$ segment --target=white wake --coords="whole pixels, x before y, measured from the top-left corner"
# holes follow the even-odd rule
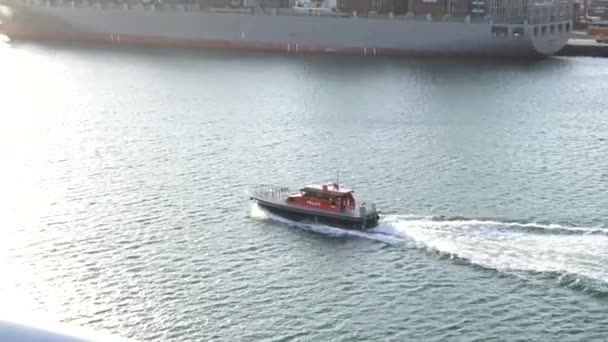
[[[583,228],[527,223],[513,223],[485,220],[463,219],[440,219],[429,217],[410,215],[390,215],[383,218],[378,227],[367,231],[355,231],[314,224],[303,224],[285,219],[265,212],[257,206],[252,206],[252,216],[335,237],[355,237],[368,239],[394,245],[407,245],[450,255],[480,266],[507,272],[532,272],[565,274],[584,277],[608,284],[608,228]]]

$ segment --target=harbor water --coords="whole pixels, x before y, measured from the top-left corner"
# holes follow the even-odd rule
[[[608,59],[555,57],[537,61],[501,62],[469,60],[311,56],[5,42],[0,45],[0,149],[2,157],[0,203],[0,297],[3,312],[36,312],[76,326],[85,326],[141,341],[405,341],[497,340],[594,341],[608,337]],[[261,183],[296,187],[334,178],[336,170],[343,171],[339,180],[381,210],[381,224],[368,233],[292,222],[265,213],[250,203],[246,190]]]

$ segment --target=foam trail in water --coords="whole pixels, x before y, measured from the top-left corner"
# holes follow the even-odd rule
[[[393,245],[413,243],[418,247],[445,253],[484,267],[504,271],[544,272],[582,276],[608,284],[608,228],[580,228],[529,223],[508,223],[489,220],[460,219],[440,219],[428,216],[404,215],[391,215],[384,218],[377,227],[366,231],[355,231],[313,224],[302,224],[269,214],[254,204],[252,208],[252,216],[268,219],[330,236],[345,237],[351,236],[379,241]]]
[[[603,282],[608,283],[608,233],[605,229],[577,228],[549,225],[527,224],[474,220],[443,220],[439,221],[431,219],[413,220],[392,218],[391,228],[397,233],[410,238],[423,247],[452,255],[467,260],[471,263],[498,270],[509,271],[545,272],[578,275]]]

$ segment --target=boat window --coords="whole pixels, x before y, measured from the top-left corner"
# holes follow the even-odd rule
[[[522,37],[524,34],[524,28],[522,27],[514,27],[512,33],[513,37]]]
[[[314,194],[315,198],[320,199],[326,199],[326,196],[322,193],[316,193]]]
[[[538,36],[539,31],[539,27],[537,26],[535,27],[534,28],[534,36]]]
[[[304,191],[303,196],[308,197],[316,197],[316,194],[314,192],[308,191]]]
[[[500,26],[492,26],[491,31],[492,35],[495,36],[508,36],[508,27]]]
[[[317,199],[321,199],[325,200],[328,199],[328,195],[325,194],[320,192],[310,191],[305,191],[304,194],[304,196],[313,198]]]

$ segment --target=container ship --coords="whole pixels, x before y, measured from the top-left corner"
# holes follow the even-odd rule
[[[86,0],[0,0],[3,6],[0,32],[14,40],[51,40],[123,44],[133,44],[272,51],[294,54],[317,52],[371,56],[384,55],[418,55],[512,57],[539,57],[553,55],[566,45],[573,22],[573,4],[571,0],[230,0],[119,0],[90,1]]]

